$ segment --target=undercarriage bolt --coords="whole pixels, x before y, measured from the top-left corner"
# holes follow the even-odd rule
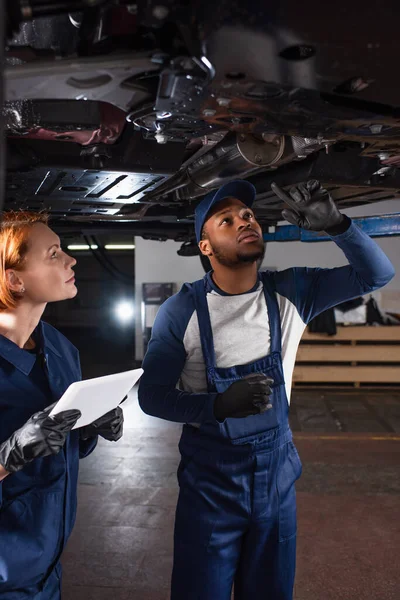
[[[155,134],[155,138],[158,144],[163,144],[167,143],[168,137],[168,136],[162,133],[157,133]]]
[[[211,117],[215,115],[216,114],[216,110],[212,109],[204,109],[203,112],[203,116],[207,117]]]
[[[369,127],[369,128],[372,134],[378,134],[382,132],[383,126],[380,124],[374,124]]]

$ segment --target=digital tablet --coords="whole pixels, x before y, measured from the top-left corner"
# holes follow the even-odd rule
[[[74,429],[86,426],[118,406],[143,374],[142,368],[128,371],[72,383],[51,411],[50,415],[56,414],[63,411],[73,409],[77,409],[81,411],[82,415],[77,422]]]

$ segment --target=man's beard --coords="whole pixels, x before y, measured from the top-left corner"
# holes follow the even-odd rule
[[[240,265],[249,264],[257,262],[259,267],[263,261],[265,255],[266,247],[263,242],[261,247],[261,245],[252,252],[242,253],[237,251],[236,257],[229,257],[224,253],[223,249],[217,246],[213,245],[212,248],[213,256],[221,265],[232,268],[239,267]]]

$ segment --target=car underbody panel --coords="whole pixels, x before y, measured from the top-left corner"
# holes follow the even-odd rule
[[[6,49],[6,101],[3,110],[7,135],[6,209],[49,210],[61,231],[123,229],[152,239],[193,240],[193,212],[198,201],[209,191],[234,178],[247,178],[257,186],[256,212],[264,230],[281,220],[282,204],[270,190],[272,180],[286,188],[311,178],[319,179],[343,208],[400,198],[400,89],[392,66],[399,49],[396,16],[400,16],[399,4],[387,1],[388,11],[357,1],[338,1],[327,19],[328,7],[314,0],[301,7],[292,0],[280,2],[194,2],[132,3],[110,0],[71,2],[7,2],[9,44]]]

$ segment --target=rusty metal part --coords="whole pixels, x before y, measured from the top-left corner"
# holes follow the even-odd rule
[[[388,157],[394,157],[400,154],[400,145],[397,140],[395,140],[388,138],[390,139],[376,141],[378,142],[367,144],[360,153],[363,156],[369,157],[381,155],[383,153],[388,155]]]
[[[251,134],[231,134],[227,136],[209,152],[203,155],[189,166],[187,170],[187,182],[185,186],[180,186],[176,193],[178,199],[196,198],[205,194],[209,190],[217,188],[235,177],[244,177],[263,169],[271,167],[277,163],[283,154],[285,143],[283,136],[273,136],[269,141],[257,138]]]
[[[105,102],[70,100],[63,101],[59,100],[24,100],[5,103],[2,110],[6,132],[9,138],[16,138],[23,136],[27,139],[53,141],[61,141],[77,143],[83,146],[91,146],[95,144],[105,144],[112,145],[119,139],[126,125],[126,113],[120,109]]]
[[[394,166],[398,168],[400,168],[400,155],[390,156],[382,156],[381,154],[380,158],[383,165]]]
[[[251,134],[244,134],[238,134],[237,143],[237,147],[241,155],[248,163],[253,165],[256,167],[267,167],[275,165],[283,155],[285,147],[285,138],[282,136],[269,136],[273,139],[267,140],[265,136],[261,139]]]
[[[339,85],[335,88],[334,92],[341,94],[353,94],[361,92],[369,87],[374,81],[373,79],[366,79],[362,77],[352,77]]]
[[[329,140],[322,137],[318,138],[305,138],[298,136],[294,136],[291,138],[294,154],[299,158],[305,158],[309,155],[324,148],[328,151],[329,147],[335,140]]]
[[[210,95],[202,107],[203,119],[210,124],[243,133],[251,132],[258,134],[265,132],[270,133],[319,139],[329,131],[328,138],[336,141],[344,139],[351,141],[368,142],[384,141],[391,137],[396,144],[400,135],[400,122],[399,113],[384,105],[377,105],[372,107],[363,101],[347,98],[345,103],[342,96],[299,88],[293,89],[274,83],[244,79],[230,81],[228,88],[224,87],[224,81],[215,81],[212,86]],[[222,88],[224,92],[224,103],[219,102]]]

